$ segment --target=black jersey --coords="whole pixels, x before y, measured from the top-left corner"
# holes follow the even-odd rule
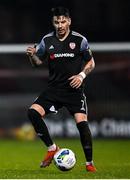
[[[49,76],[49,80],[48,85],[49,87],[60,88],[72,88],[69,83],[71,82],[68,80],[71,76],[76,75],[81,72],[83,64],[92,58],[92,55],[86,38],[78,33],[73,31],[70,31],[69,35],[67,37],[64,41],[60,41],[56,36],[55,32],[50,33],[43,37],[43,38],[40,43],[37,47],[36,49],[37,53],[38,56],[42,56],[48,60]]]

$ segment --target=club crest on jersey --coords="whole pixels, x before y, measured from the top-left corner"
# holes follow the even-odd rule
[[[70,41],[69,46],[71,49],[75,49],[76,45],[74,42],[71,42]]]

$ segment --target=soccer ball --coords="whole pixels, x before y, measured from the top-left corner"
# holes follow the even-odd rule
[[[74,152],[72,150],[65,148],[60,149],[57,153],[56,151],[56,154],[54,156],[54,163],[58,169],[60,169],[62,171],[67,171],[73,168],[76,162],[76,158]]]

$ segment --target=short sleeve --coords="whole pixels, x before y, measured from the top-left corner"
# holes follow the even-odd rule
[[[84,37],[83,38],[81,42],[80,51],[82,55],[84,60],[86,61],[91,59],[92,57],[92,53],[89,47],[87,39]]]
[[[39,56],[43,56],[45,53],[45,45],[44,38],[43,38],[40,43],[36,46],[36,55]]]

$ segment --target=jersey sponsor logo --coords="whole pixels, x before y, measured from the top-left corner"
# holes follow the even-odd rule
[[[69,46],[71,49],[75,49],[76,45],[74,42],[71,42],[70,41]]]
[[[50,60],[51,58],[52,60],[56,58],[67,57],[74,57],[74,53],[54,53],[56,54],[51,54],[50,56]]]
[[[51,54],[50,57],[51,60],[55,59],[55,58],[54,54]]]

